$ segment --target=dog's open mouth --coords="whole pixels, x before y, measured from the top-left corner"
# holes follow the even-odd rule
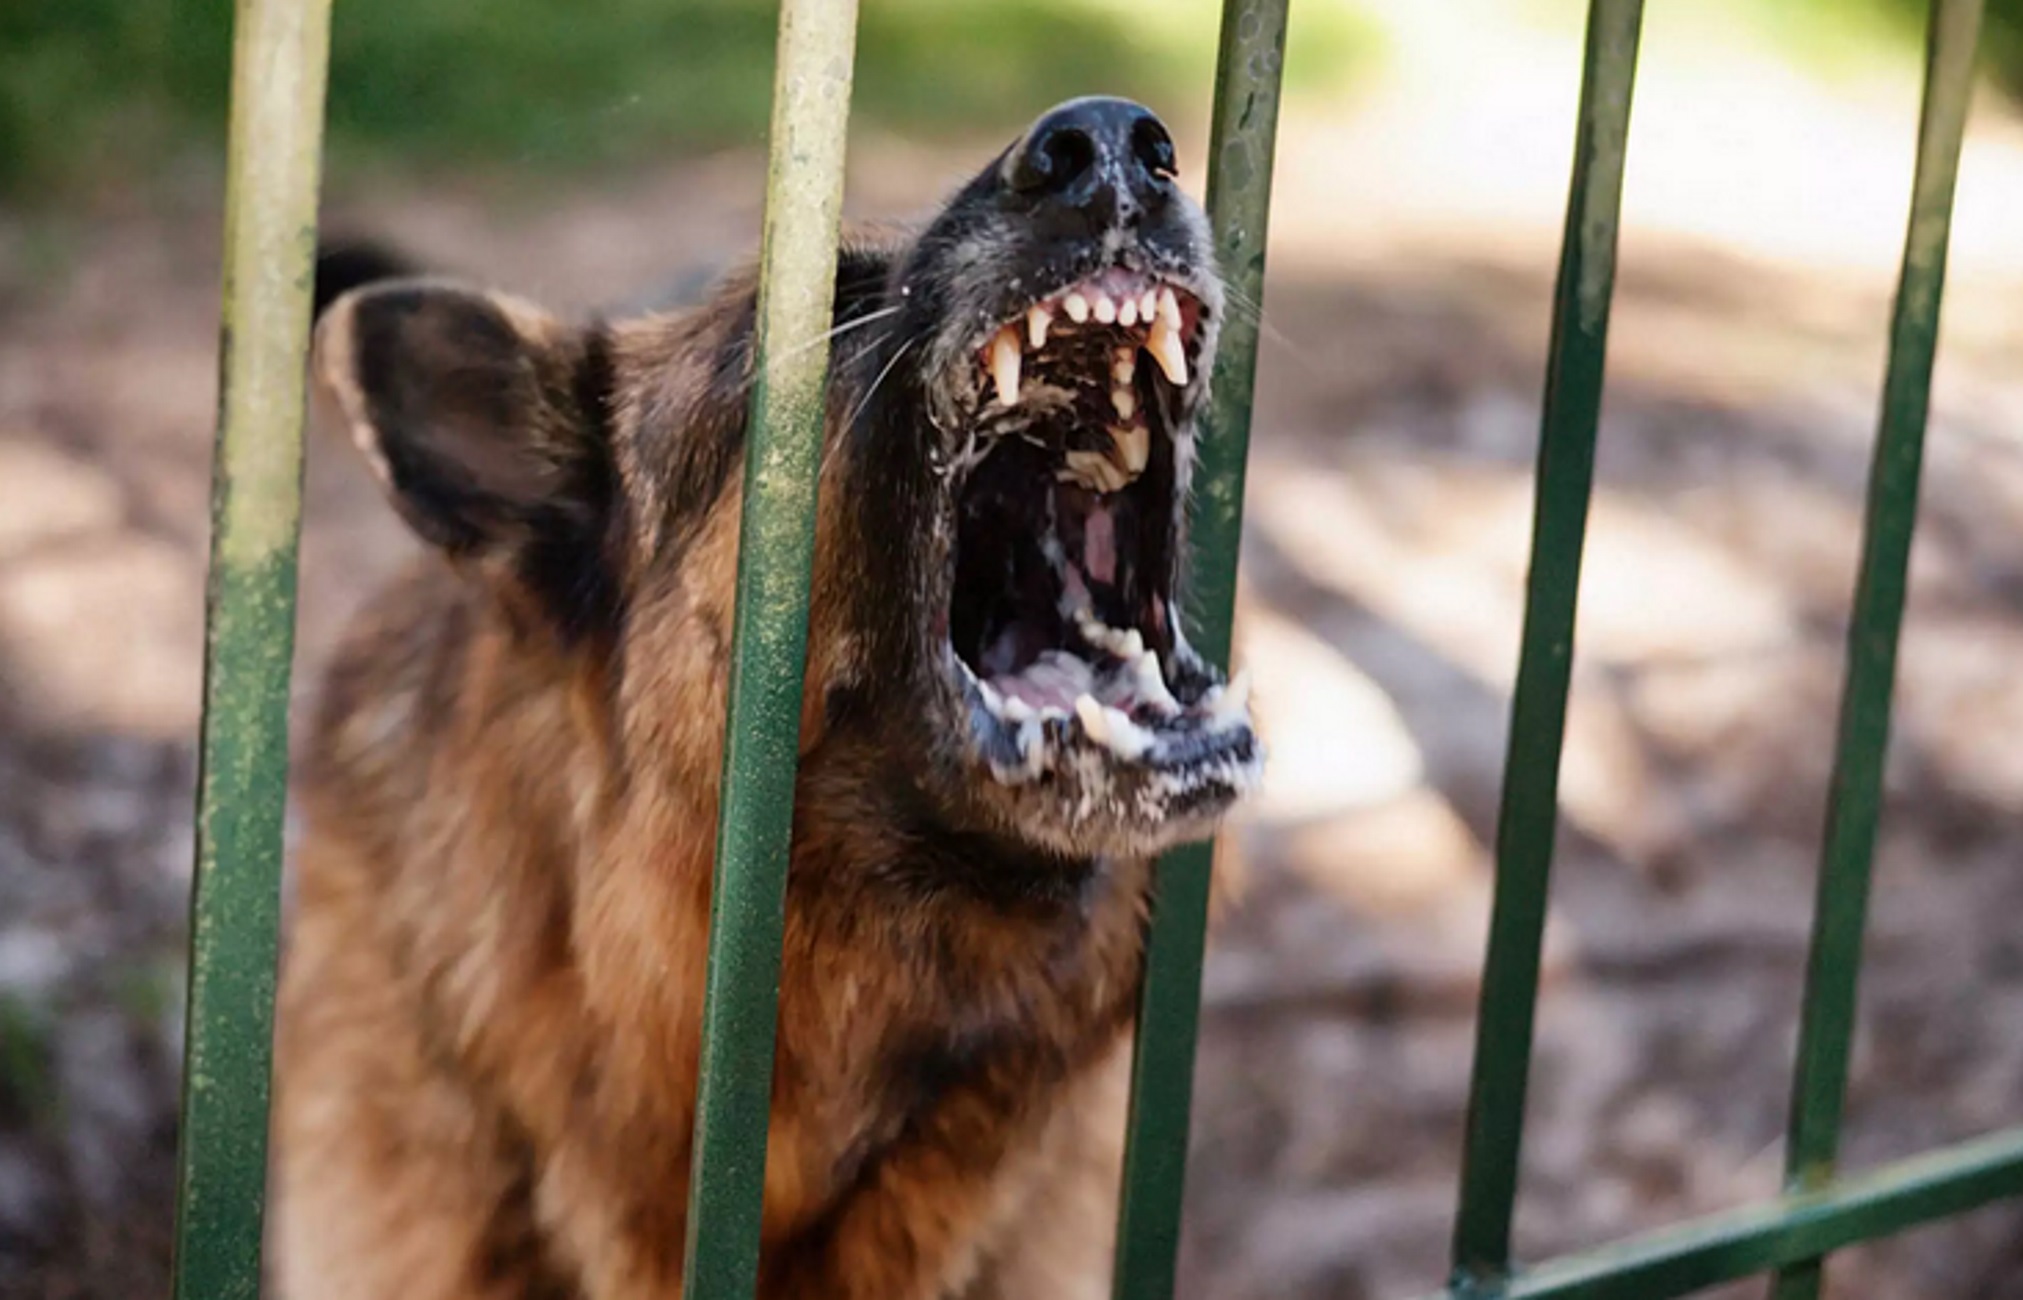
[[[972,446],[956,492],[955,552],[947,634],[970,700],[974,734],[995,778],[1005,785],[1059,784],[1085,819],[1106,802],[1133,803],[1147,820],[1197,809],[1212,815],[1255,782],[1260,759],[1242,677],[1226,686],[1185,647],[1172,597],[1181,541],[1186,419],[1200,389],[1203,306],[1185,287],[1122,268],[1112,268],[1041,299],[993,330],[975,351],[983,376]]]

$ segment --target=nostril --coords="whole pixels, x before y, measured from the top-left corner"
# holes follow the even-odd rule
[[[1050,163],[1050,178],[1055,185],[1064,187],[1089,169],[1096,161],[1096,148],[1091,136],[1084,130],[1074,127],[1063,127],[1050,134],[1044,144],[1045,155]]]
[[[1148,173],[1161,180],[1173,180],[1177,171],[1177,158],[1171,137],[1157,118],[1147,115],[1138,119],[1132,128],[1131,143],[1133,154]]]
[[[1024,191],[1046,190],[1057,193],[1063,191],[1095,164],[1097,153],[1095,142],[1087,131],[1078,125],[1060,123],[1049,126],[1030,141],[1021,156],[1012,178],[1014,185]]]

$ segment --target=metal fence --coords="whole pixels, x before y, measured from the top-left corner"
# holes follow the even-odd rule
[[[1758,1206],[1520,1268],[1511,1257],[1511,1235],[1573,645],[1577,587],[1604,377],[1604,357],[1642,0],[1592,0],[1538,460],[1532,561],[1498,835],[1496,892],[1485,965],[1448,1300],[1664,1299],[1759,1272],[1773,1272],[1775,1300],[1819,1294],[1823,1259],[1831,1250],[2023,1193],[2023,1127],[1846,1178],[1834,1172],[1953,194],[1983,0],[1933,0],[1910,218],[1873,464],[1789,1126],[1786,1195]],[[258,1296],[300,480],[306,345],[330,0],[238,0],[225,238],[220,395],[174,1284],[184,1300]],[[742,1300],[753,1292],[826,350],[773,342],[822,336],[833,287],[856,0],[782,0],[753,399],[684,1295],[690,1300]],[[1161,862],[1137,1039],[1115,1293],[1119,1300],[1157,1300],[1174,1285],[1211,851],[1189,848]],[[1237,297],[1259,302],[1288,0],[1225,0],[1207,194],[1218,254]],[[1256,347],[1255,319],[1238,312],[1225,324],[1196,503],[1195,644],[1227,660]]]

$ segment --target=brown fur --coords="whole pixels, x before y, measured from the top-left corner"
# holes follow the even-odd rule
[[[736,476],[728,465],[675,566],[646,564],[670,539],[636,522],[626,672],[615,699],[599,653],[556,645],[530,624],[514,580],[484,571],[477,586],[435,555],[373,607],[337,656],[302,782],[309,830],[283,995],[279,1105],[281,1281],[290,1300],[354,1297],[664,1297],[678,1295],[736,536]],[[825,571],[814,606],[766,1181],[762,1294],[775,1297],[1072,1296],[1069,1280],[1099,1295],[1111,1221],[1120,1090],[1100,1080],[1120,1070],[1139,969],[1147,864],[1120,861],[1013,903],[934,894],[884,874],[896,828],[876,756],[826,744],[824,702],[854,672],[837,601],[848,582]],[[676,411],[702,429],[698,367],[749,314],[740,290],[697,319],[642,323],[611,340],[620,401],[614,443],[646,458],[648,419]],[[665,464],[633,467],[629,502],[669,492]],[[343,315],[320,334],[325,356],[342,349]],[[552,326],[529,315],[520,323],[538,338]],[[325,372],[343,403],[348,375]]]
[[[300,775],[306,825],[278,1037],[276,1273],[286,1300],[664,1300],[680,1295],[738,530],[743,428],[753,377],[754,285],[746,275],[689,313],[573,329],[514,299],[409,281],[338,297],[317,329],[320,386],[404,517],[435,549],[362,615],[332,667]],[[1090,1300],[1107,1294],[1131,1018],[1140,982],[1152,851],[1207,830],[1256,765],[1248,726],[1202,722],[1219,679],[1165,622],[1146,631],[1190,712],[1170,725],[1200,768],[1114,759],[1064,723],[1048,744],[1077,747],[1080,781],[1116,780],[1132,799],[1090,818],[1091,785],[1003,786],[965,745],[971,709],[944,663],[954,567],[945,465],[961,450],[958,409],[983,400],[969,340],[1010,288],[1127,264],[1188,286],[1194,373],[1207,373],[1220,300],[1200,213],[1173,189],[1156,119],[1121,101],[1076,101],[1047,119],[1086,133],[1084,163],[1131,194],[1069,215],[1117,225],[1035,235],[1035,186],[1073,181],[1062,153],[1037,181],[1015,145],[912,243],[849,249],[838,265],[836,321],[899,325],[839,347],[831,369],[764,1187],[759,1294],[767,1300]],[[1159,396],[1158,436],[1145,554],[1177,571],[1200,379]],[[1170,573],[1147,572],[1158,620],[1181,607]]]

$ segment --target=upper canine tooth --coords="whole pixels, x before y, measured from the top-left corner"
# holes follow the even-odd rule
[[[1126,296],[1118,306],[1116,318],[1119,325],[1126,328],[1134,327],[1138,320],[1139,313],[1137,299]]]
[[[1145,347],[1171,384],[1183,388],[1189,380],[1184,347],[1177,331],[1171,327],[1162,315],[1154,324],[1147,337]]]
[[[1098,322],[1106,325],[1114,323],[1118,317],[1118,306],[1106,293],[1098,290],[1095,295],[1093,306],[1093,315]]]
[[[1136,399],[1134,391],[1126,386],[1113,386],[1110,394],[1113,407],[1120,419],[1129,421],[1136,412]]]
[[[1135,349],[1128,347],[1117,348],[1113,357],[1112,366],[1112,375],[1114,383],[1120,386],[1131,384],[1135,375]]]
[[[1110,433],[1116,449],[1122,454],[1124,467],[1133,478],[1144,469],[1149,457],[1150,434],[1144,426],[1112,427]]]
[[[1067,294],[1062,303],[1065,312],[1071,321],[1078,324],[1085,322],[1090,315],[1090,304],[1082,293],[1075,291]]]
[[[1052,319],[1051,315],[1043,306],[1035,305],[1029,309],[1027,318],[1028,338],[1031,349],[1037,350],[1044,346]]]
[[[1007,324],[993,338],[990,350],[990,366],[1000,404],[1006,407],[1015,406],[1018,402],[1022,359],[1020,343],[1015,328]]]
[[[1171,287],[1162,287],[1159,292],[1158,301],[1158,314],[1176,334],[1182,327],[1183,320],[1177,297]]]
[[[1141,319],[1149,324],[1155,317],[1159,310],[1160,305],[1157,291],[1148,288],[1142,295],[1139,302],[1139,314]]]

